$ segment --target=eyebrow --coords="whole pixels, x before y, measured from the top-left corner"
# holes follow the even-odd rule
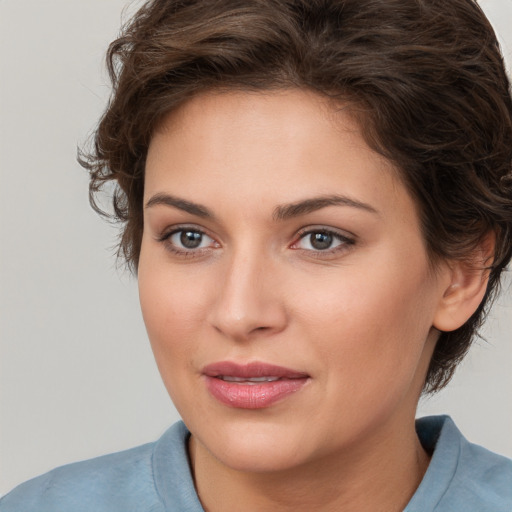
[[[330,206],[346,206],[361,209],[379,215],[378,211],[370,205],[346,196],[340,195],[330,195],[317,197],[307,199],[293,203],[280,205],[275,208],[272,216],[275,221],[285,220],[310,213],[317,210]],[[173,196],[164,193],[160,193],[151,197],[146,203],[145,208],[149,208],[156,205],[163,205],[173,207],[199,217],[213,219],[215,218],[214,214],[205,206]]]
[[[161,193],[153,196],[148,200],[145,206],[146,209],[156,205],[161,205],[170,206],[202,218],[206,218],[213,219],[214,217],[213,213],[206,207],[189,201],[166,194]]]
[[[341,195],[328,195],[308,199],[289,204],[283,205],[276,207],[273,214],[273,218],[276,220],[283,220],[307,214],[320,209],[330,206],[346,206],[361,209],[377,215],[379,215],[378,211],[370,205],[349,197]]]

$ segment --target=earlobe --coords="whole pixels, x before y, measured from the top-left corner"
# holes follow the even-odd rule
[[[484,298],[486,292],[490,272],[489,268],[492,264],[492,256],[494,252],[494,235],[488,235],[474,252],[471,260],[452,261],[447,265],[448,279],[434,318],[433,326],[440,331],[446,332],[455,330],[462,326],[474,313]]]

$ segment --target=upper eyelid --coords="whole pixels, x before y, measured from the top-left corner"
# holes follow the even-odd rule
[[[201,227],[190,224],[179,224],[175,225],[169,226],[162,230],[157,236],[158,239],[165,239],[178,232],[187,230],[197,232],[207,236],[213,239],[215,238],[207,232],[208,231]]]
[[[202,229],[194,227],[190,226],[172,226],[167,229],[164,229],[160,235],[156,237],[156,241],[162,244],[169,251],[180,257],[199,257],[212,249],[212,244],[219,244],[216,240]],[[171,237],[176,234],[187,230],[200,233],[201,235],[209,238],[213,243],[209,243],[207,247],[187,248],[174,243],[171,241]]]
[[[321,225],[312,225],[308,226],[305,226],[297,231],[296,232],[290,245],[292,246],[298,243],[299,240],[312,233],[319,232],[327,233],[346,241],[353,243],[357,242],[357,236],[350,232],[329,226]],[[197,232],[210,238],[216,243],[220,243],[217,237],[209,233],[209,230],[194,224],[178,224],[165,228],[156,238],[160,241],[164,241],[169,239],[174,234],[179,232],[188,230]]]
[[[299,230],[297,233],[297,237],[300,238],[309,234],[318,232],[322,232],[331,234],[346,239],[355,241],[358,237],[356,235],[350,232],[336,228],[318,225],[319,226],[308,226]]]

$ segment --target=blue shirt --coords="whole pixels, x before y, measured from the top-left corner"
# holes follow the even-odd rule
[[[158,441],[129,450],[61,467],[18,486],[0,501],[0,512],[204,512],[195,491],[188,461],[187,450],[188,430],[182,422],[177,422]],[[417,420],[417,431],[424,448],[433,453],[429,467],[419,487],[403,512],[512,512],[512,461],[466,441],[449,416],[434,416]]]

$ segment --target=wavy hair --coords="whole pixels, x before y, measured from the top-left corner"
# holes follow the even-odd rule
[[[458,330],[441,333],[428,371],[424,392],[434,392],[445,386],[468,349],[499,287],[500,276],[512,256],[512,106],[510,86],[494,30],[474,0],[189,0],[150,0],[136,13],[109,48],[107,61],[114,92],[96,131],[93,146],[79,158],[90,173],[90,195],[92,207],[104,214],[95,198],[106,182],[114,182],[112,217],[121,223],[119,253],[136,273],[143,230],[143,199],[145,159],[152,134],[162,117],[193,96],[210,89],[266,90],[302,87],[354,106],[367,143],[394,163],[418,207],[424,239],[431,261],[467,258],[491,231],[496,240],[486,297],[472,317]]]

